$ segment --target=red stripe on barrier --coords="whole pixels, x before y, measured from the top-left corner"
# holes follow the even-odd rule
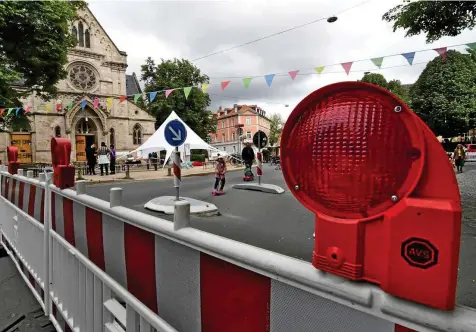
[[[16,179],[12,179],[13,183],[12,184],[12,193],[11,191],[9,201],[13,203],[14,203],[15,194],[16,186],[17,182]]]
[[[63,203],[63,209],[64,231],[64,236],[65,240],[69,242],[74,248],[75,246],[74,224],[73,211],[73,204],[72,200],[62,197]]]
[[[54,231],[56,231],[56,219],[55,202],[55,195],[52,191],[51,193],[51,226]]]
[[[211,332],[220,332],[224,331],[231,332],[266,332],[270,330],[270,293],[271,287],[270,279],[201,252],[200,257],[200,286],[202,331]]]
[[[36,186],[31,184],[30,185],[30,189],[28,207],[28,214],[32,217],[34,216],[34,212],[36,191]]]
[[[181,180],[181,169],[178,165],[174,163],[173,165],[173,169],[174,175],[175,176],[180,180]]]
[[[399,325],[396,324],[395,327],[394,332],[418,332],[412,329],[410,329],[406,327]]]
[[[35,280],[32,274],[28,272],[28,279],[32,287],[35,287]]]
[[[126,265],[127,285],[128,290],[151,310],[157,314],[157,300],[155,268],[155,236],[156,235],[124,222],[124,234],[125,256]]]
[[[97,266],[105,272],[105,262],[103,240],[102,214],[99,212],[90,208],[86,207],[85,217],[86,221],[87,247],[88,245],[88,258]]]
[[[9,188],[9,184],[10,178],[7,177],[5,183],[5,192],[4,196],[6,200],[7,199],[8,201]]]
[[[19,187],[18,204],[18,208],[22,210],[23,210],[23,205],[24,187],[25,183],[21,181],[20,182]]]
[[[40,217],[40,221],[43,225],[44,223],[44,215],[45,197],[45,189],[42,189],[41,192],[41,200]]]
[[[65,324],[65,331],[63,332],[73,332],[69,325],[66,323]]]

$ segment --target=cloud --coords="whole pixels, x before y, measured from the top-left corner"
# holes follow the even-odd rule
[[[278,112],[286,117],[301,99],[318,88],[334,82],[360,79],[365,71],[381,72],[387,79],[399,79],[404,83],[413,83],[426,65],[417,63],[428,61],[438,55],[433,51],[417,53],[414,66],[408,66],[402,56],[384,58],[383,67],[394,67],[378,71],[369,60],[354,63],[350,75],[346,75],[339,63],[344,62],[450,45],[475,41],[468,30],[453,38],[443,38],[431,45],[426,44],[423,35],[405,39],[403,31],[393,32],[390,24],[381,20],[383,13],[402,1],[398,0],[372,0],[338,15],[338,20],[330,25],[325,20],[251,44],[193,62],[212,79],[210,89],[213,110],[220,105],[230,107],[234,103],[250,103],[259,104],[269,113]],[[330,16],[360,4],[363,0],[334,1],[330,0],[276,0],[272,2],[261,0],[226,1],[91,1],[89,7],[120,49],[128,53],[128,72],[135,72],[139,75],[141,65],[149,55],[157,61],[161,58],[185,57],[190,60],[324,17]],[[270,89],[266,84],[263,75],[278,72]],[[255,76],[248,90],[243,87],[242,77]],[[329,64],[322,75],[317,75],[312,69],[317,66]],[[286,73],[291,70],[301,70],[294,82]],[[231,80],[229,86],[222,93],[219,82]]]

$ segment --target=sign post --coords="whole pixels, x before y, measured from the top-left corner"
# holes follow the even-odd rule
[[[261,149],[265,147],[266,147],[268,140],[267,136],[263,131],[259,130],[254,134],[253,139],[253,141],[254,145],[258,148],[257,159],[257,166],[258,184],[261,185],[262,167],[262,156]]]
[[[180,194],[181,172],[180,154],[178,148],[178,147],[182,145],[185,141],[187,137],[187,132],[185,127],[180,120],[172,120],[166,125],[164,134],[166,140],[170,145],[175,147],[173,162],[174,180],[174,186],[176,189],[176,201],[180,201]]]

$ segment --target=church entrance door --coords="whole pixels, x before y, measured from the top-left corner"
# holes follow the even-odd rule
[[[86,140],[86,136],[82,135],[77,135],[75,136],[76,140],[76,161],[83,162],[87,161],[86,160],[86,147],[87,145]]]

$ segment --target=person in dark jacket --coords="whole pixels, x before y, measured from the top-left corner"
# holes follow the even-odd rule
[[[115,174],[116,158],[116,152],[115,147],[112,143],[110,146],[110,169],[111,175],[114,174]]]
[[[151,161],[154,167],[155,171],[157,171],[158,167],[158,156],[157,152],[152,152],[151,155]]]
[[[86,149],[86,154],[88,167],[87,174],[90,175],[96,175],[95,170],[95,169],[97,154],[95,146],[95,144],[92,144],[91,146]]]
[[[253,161],[255,158],[254,150],[252,148],[250,143],[246,143],[246,144],[242,151],[242,158],[244,162],[245,166],[251,168]]]

